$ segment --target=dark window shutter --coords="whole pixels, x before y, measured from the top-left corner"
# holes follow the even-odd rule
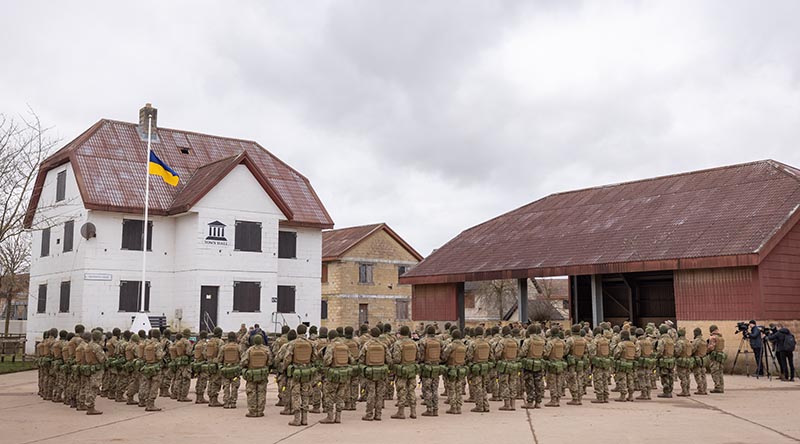
[[[396,301],[396,318],[400,320],[404,320],[409,319],[408,314],[408,301]]]
[[[65,282],[61,282],[60,293],[59,312],[64,313],[69,312],[70,303],[71,281],[67,281]]]
[[[153,237],[153,223],[152,221],[148,221],[148,230],[147,237],[148,235],[147,244],[147,251],[152,251]]]
[[[122,249],[129,250],[141,251],[143,243],[143,221],[141,220],[123,219]],[[148,251],[152,251],[153,225],[152,221],[148,221],[148,236],[147,247]]]
[[[140,285],[142,281],[121,281],[120,284],[119,307],[119,311],[124,312],[138,312],[140,308],[140,302],[139,298],[141,289]],[[149,311],[151,283],[148,281],[145,288],[145,304],[144,311]]]
[[[294,286],[278,286],[278,291],[277,312],[282,313],[295,313],[295,296],[296,290]]]
[[[63,252],[69,252],[73,250],[74,234],[74,221],[71,220],[64,223],[64,235]]]
[[[327,283],[328,281],[328,264],[323,263],[322,265],[321,274],[321,282],[323,283]]]
[[[240,251],[257,252],[261,252],[261,223],[259,222],[236,221],[235,228],[235,250]]]
[[[278,258],[296,258],[296,251],[297,233],[284,231],[279,231],[279,235]]]
[[[256,312],[260,310],[260,294],[261,288],[259,282],[235,282],[234,287],[233,310],[240,312]]]
[[[37,311],[37,313],[45,313],[46,309],[47,291],[47,284],[40,284],[38,288]]]
[[[66,177],[66,171],[62,171],[57,174],[56,195],[56,202],[64,201],[65,197]]]
[[[328,301],[322,299],[321,304],[321,319],[327,319],[328,317]]]
[[[49,256],[50,248],[50,240],[51,228],[46,228],[42,230],[41,257]]]
[[[369,284],[373,283],[372,264],[360,264],[359,269],[359,283],[364,284]]]

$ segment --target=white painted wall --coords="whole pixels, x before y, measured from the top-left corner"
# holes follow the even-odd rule
[[[150,315],[165,315],[173,327],[199,329],[200,315],[200,289],[203,285],[219,287],[218,325],[227,330],[236,330],[241,323],[260,323],[264,329],[272,329],[271,319],[276,309],[277,285],[295,285],[297,315],[281,317],[293,326],[301,322],[319,325],[321,292],[320,274],[322,234],[320,229],[300,228],[279,228],[297,232],[297,259],[277,259],[279,225],[287,219],[244,165],[239,165],[186,214],[169,217],[153,217],[153,251],[147,253],[148,271],[147,280],[151,282]],[[135,215],[87,210],[83,208],[71,168],[69,164],[48,173],[42,194],[40,219],[58,214],[60,219],[75,218],[74,252],[62,254],[60,240],[64,220],[59,220],[51,235],[51,256],[39,259],[41,232],[34,233],[27,333],[30,337],[40,337],[43,331],[52,327],[71,330],[77,322],[90,327],[128,327],[134,313],[118,312],[120,280],[141,280],[141,252],[121,250],[123,219],[142,219]],[[258,313],[233,312],[233,286],[235,281],[256,281],[261,283],[261,305]],[[235,225],[237,220],[260,222],[262,226],[262,252],[234,251]],[[55,202],[56,173],[64,168],[68,171],[67,203],[54,208],[45,208]],[[207,242],[208,224],[215,221],[225,223],[227,243]],[[70,313],[58,313],[60,281],[71,280]],[[38,285],[48,283],[47,309],[43,314],[36,314]],[[80,226],[89,220],[97,227],[97,237],[87,241],[79,236]],[[107,281],[86,279],[87,274],[110,276]],[[34,341],[29,341],[28,352],[33,352]],[[176,318],[176,309],[182,309],[181,319]]]

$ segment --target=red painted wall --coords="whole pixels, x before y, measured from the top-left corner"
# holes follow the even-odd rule
[[[677,320],[734,320],[745,321],[755,317],[764,319],[761,315],[760,290],[758,284],[758,273],[756,267],[737,267],[733,268],[683,270],[676,270],[674,276],[676,315]]]
[[[793,320],[800,319],[800,224],[797,224],[780,242],[761,263],[758,268],[758,276],[762,293],[764,297],[763,304],[763,319],[776,320]]]
[[[430,285],[414,285],[412,293],[412,316],[413,320],[446,321],[452,321],[457,320],[456,299],[456,284],[434,284]]]

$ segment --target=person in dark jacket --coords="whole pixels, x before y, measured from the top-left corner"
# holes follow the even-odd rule
[[[768,336],[768,340],[773,343],[775,352],[781,371],[781,380],[786,381],[793,381],[795,376],[795,371],[793,361],[794,341],[794,337],[787,327],[779,326],[778,330]]]
[[[763,369],[762,356],[763,346],[762,331],[760,327],[758,327],[755,320],[751,320],[749,323],[750,327],[749,333],[747,333],[747,337],[755,358],[757,366],[755,376],[763,376]]]
[[[254,343],[253,342],[252,340],[253,336],[258,335],[262,337],[263,339],[263,343],[265,346],[269,346],[268,342],[268,338],[265,332],[261,329],[259,324],[254,324],[253,330],[249,333],[250,338],[249,339],[250,344]]]

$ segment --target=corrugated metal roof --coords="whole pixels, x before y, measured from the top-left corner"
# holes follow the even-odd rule
[[[153,151],[181,176],[180,186],[173,187],[159,180],[151,180],[150,211],[154,214],[173,214],[176,208],[188,209],[227,173],[240,154],[245,156],[238,161],[246,162],[270,195],[288,216],[290,224],[331,228],[333,222],[308,180],[255,142],[158,127],[158,142],[152,144]],[[67,162],[72,163],[84,203],[87,208],[127,212],[141,212],[143,208],[145,175],[146,143],[138,136],[136,124],[103,119],[42,163],[26,218],[26,224],[30,227],[47,170]]]
[[[437,250],[401,279],[405,283],[436,283],[478,278],[498,278],[501,272],[515,270],[535,275],[562,273],[570,267],[582,267],[589,271],[613,264],[636,263],[640,269],[670,268],[678,260],[760,254],[769,241],[784,229],[790,219],[798,216],[796,209],[800,202],[800,175],[796,169],[774,161],[762,161],[555,194],[551,195],[467,230]]]

